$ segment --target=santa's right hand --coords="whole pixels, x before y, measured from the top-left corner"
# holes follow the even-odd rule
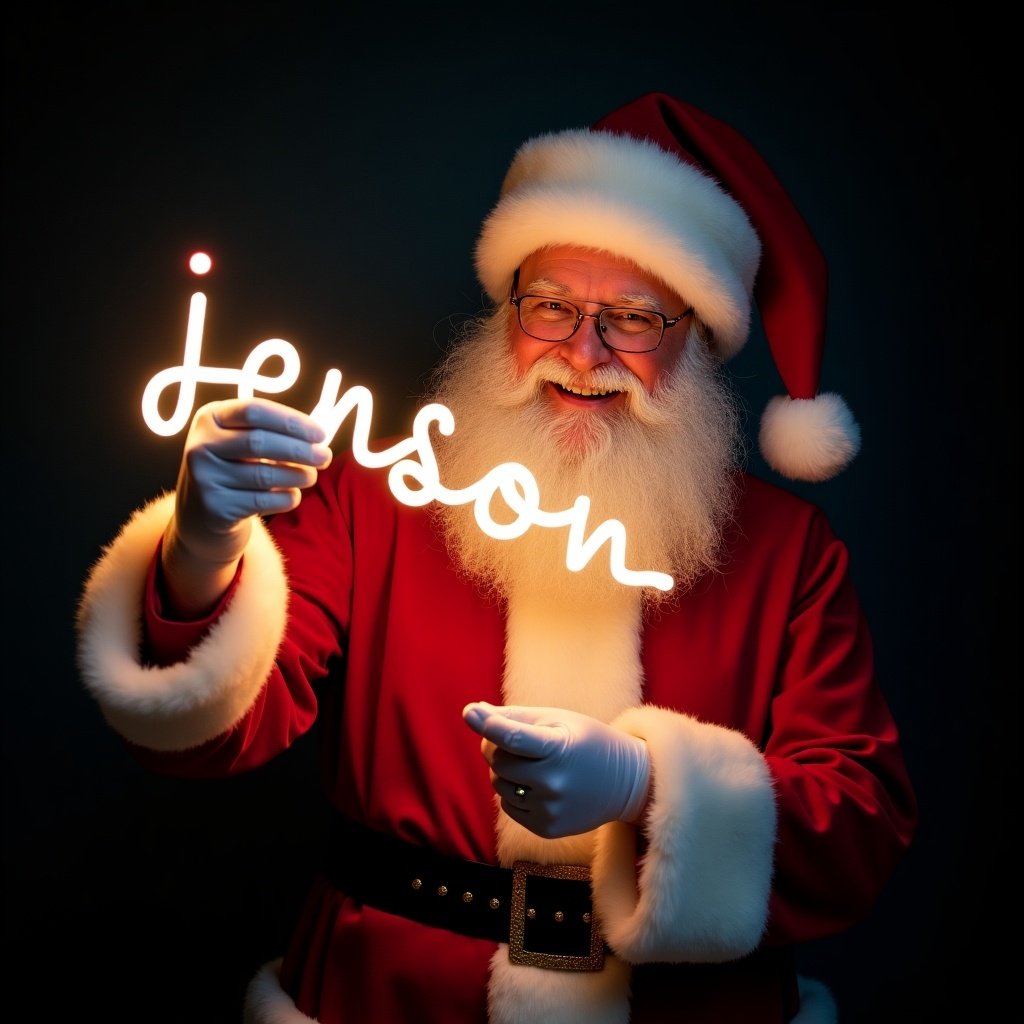
[[[329,466],[332,455],[322,427],[305,414],[275,401],[253,397],[210,402],[196,411],[186,439],[176,487],[175,540],[187,550],[191,558],[210,564],[226,565],[239,559],[251,533],[251,517],[285,512],[299,505],[302,490],[315,484],[318,471]]]

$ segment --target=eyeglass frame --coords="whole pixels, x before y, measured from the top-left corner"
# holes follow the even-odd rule
[[[677,317],[669,318],[659,311],[640,307],[630,307],[607,305],[602,307],[597,314],[588,314],[581,311],[577,302],[557,296],[547,296],[530,293],[519,297],[517,290],[521,268],[517,267],[513,275],[509,300],[511,305],[516,308],[517,322],[521,330],[530,338],[550,344],[561,344],[570,340],[578,330],[584,318],[588,318],[597,320],[598,337],[606,348],[629,355],[644,354],[655,351],[660,347],[666,331],[695,312],[692,305]],[[656,316],[662,321],[662,328],[657,343],[651,348],[638,350],[634,349],[620,349],[608,342],[605,337],[608,328],[601,324],[601,318],[608,309],[628,309]],[[526,330],[522,322],[520,302],[526,298],[551,299],[565,302],[577,310],[576,321],[566,338],[555,340],[540,338]]]

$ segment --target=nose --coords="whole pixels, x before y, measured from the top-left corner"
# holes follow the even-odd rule
[[[559,346],[560,353],[576,370],[587,370],[599,365],[609,363],[613,357],[612,350],[605,346],[601,338],[597,317],[592,315],[584,315],[582,322],[573,335]]]

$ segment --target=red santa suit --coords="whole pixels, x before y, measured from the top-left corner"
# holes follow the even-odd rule
[[[96,564],[84,592],[79,619],[81,672],[109,722],[154,770],[193,777],[225,776],[257,767],[287,748],[320,717],[328,798],[344,818],[415,845],[471,861],[510,866],[516,859],[589,866],[594,910],[608,951],[600,971],[558,970],[509,962],[507,944],[425,924],[360,902],[323,877],[315,883],[281,962],[266,965],[250,988],[249,1020],[287,1022],[415,1021],[430,1024],[545,1022],[771,1024],[835,1020],[827,993],[795,976],[790,951],[795,944],[837,932],[860,919],[872,905],[912,837],[916,810],[892,718],[874,677],[871,638],[848,572],[846,549],[815,505],[745,475],[721,570],[703,577],[670,608],[643,620],[635,593],[623,586],[623,605],[577,621],[537,610],[528,599],[486,600],[450,559],[430,511],[398,505],[388,490],[386,473],[339,456],[295,511],[257,524],[233,588],[207,622],[181,624],[161,618],[155,556],[174,498],[167,494],[135,514]],[[568,707],[603,718],[646,741],[652,764],[652,797],[640,826],[612,823],[584,836],[544,841],[508,819],[497,807],[475,734],[461,721],[461,708],[475,700]]]

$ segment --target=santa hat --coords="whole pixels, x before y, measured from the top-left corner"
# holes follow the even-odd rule
[[[844,400],[837,393],[818,393],[824,341],[827,276],[825,261],[807,225],[767,163],[739,132],[691,105],[661,93],[649,93],[607,115],[591,127],[544,134],[524,143],[517,151],[503,183],[499,201],[484,222],[475,252],[477,275],[492,300],[499,303],[508,297],[514,271],[528,255],[548,245],[569,244],[595,248],[626,257],[665,282],[694,307],[697,317],[711,329],[713,350],[725,361],[738,353],[749,336],[751,304],[755,299],[774,360],[787,394],[771,398],[762,416],[759,443],[763,457],[779,474],[795,480],[823,481],[840,472],[858,453],[861,432]]]

